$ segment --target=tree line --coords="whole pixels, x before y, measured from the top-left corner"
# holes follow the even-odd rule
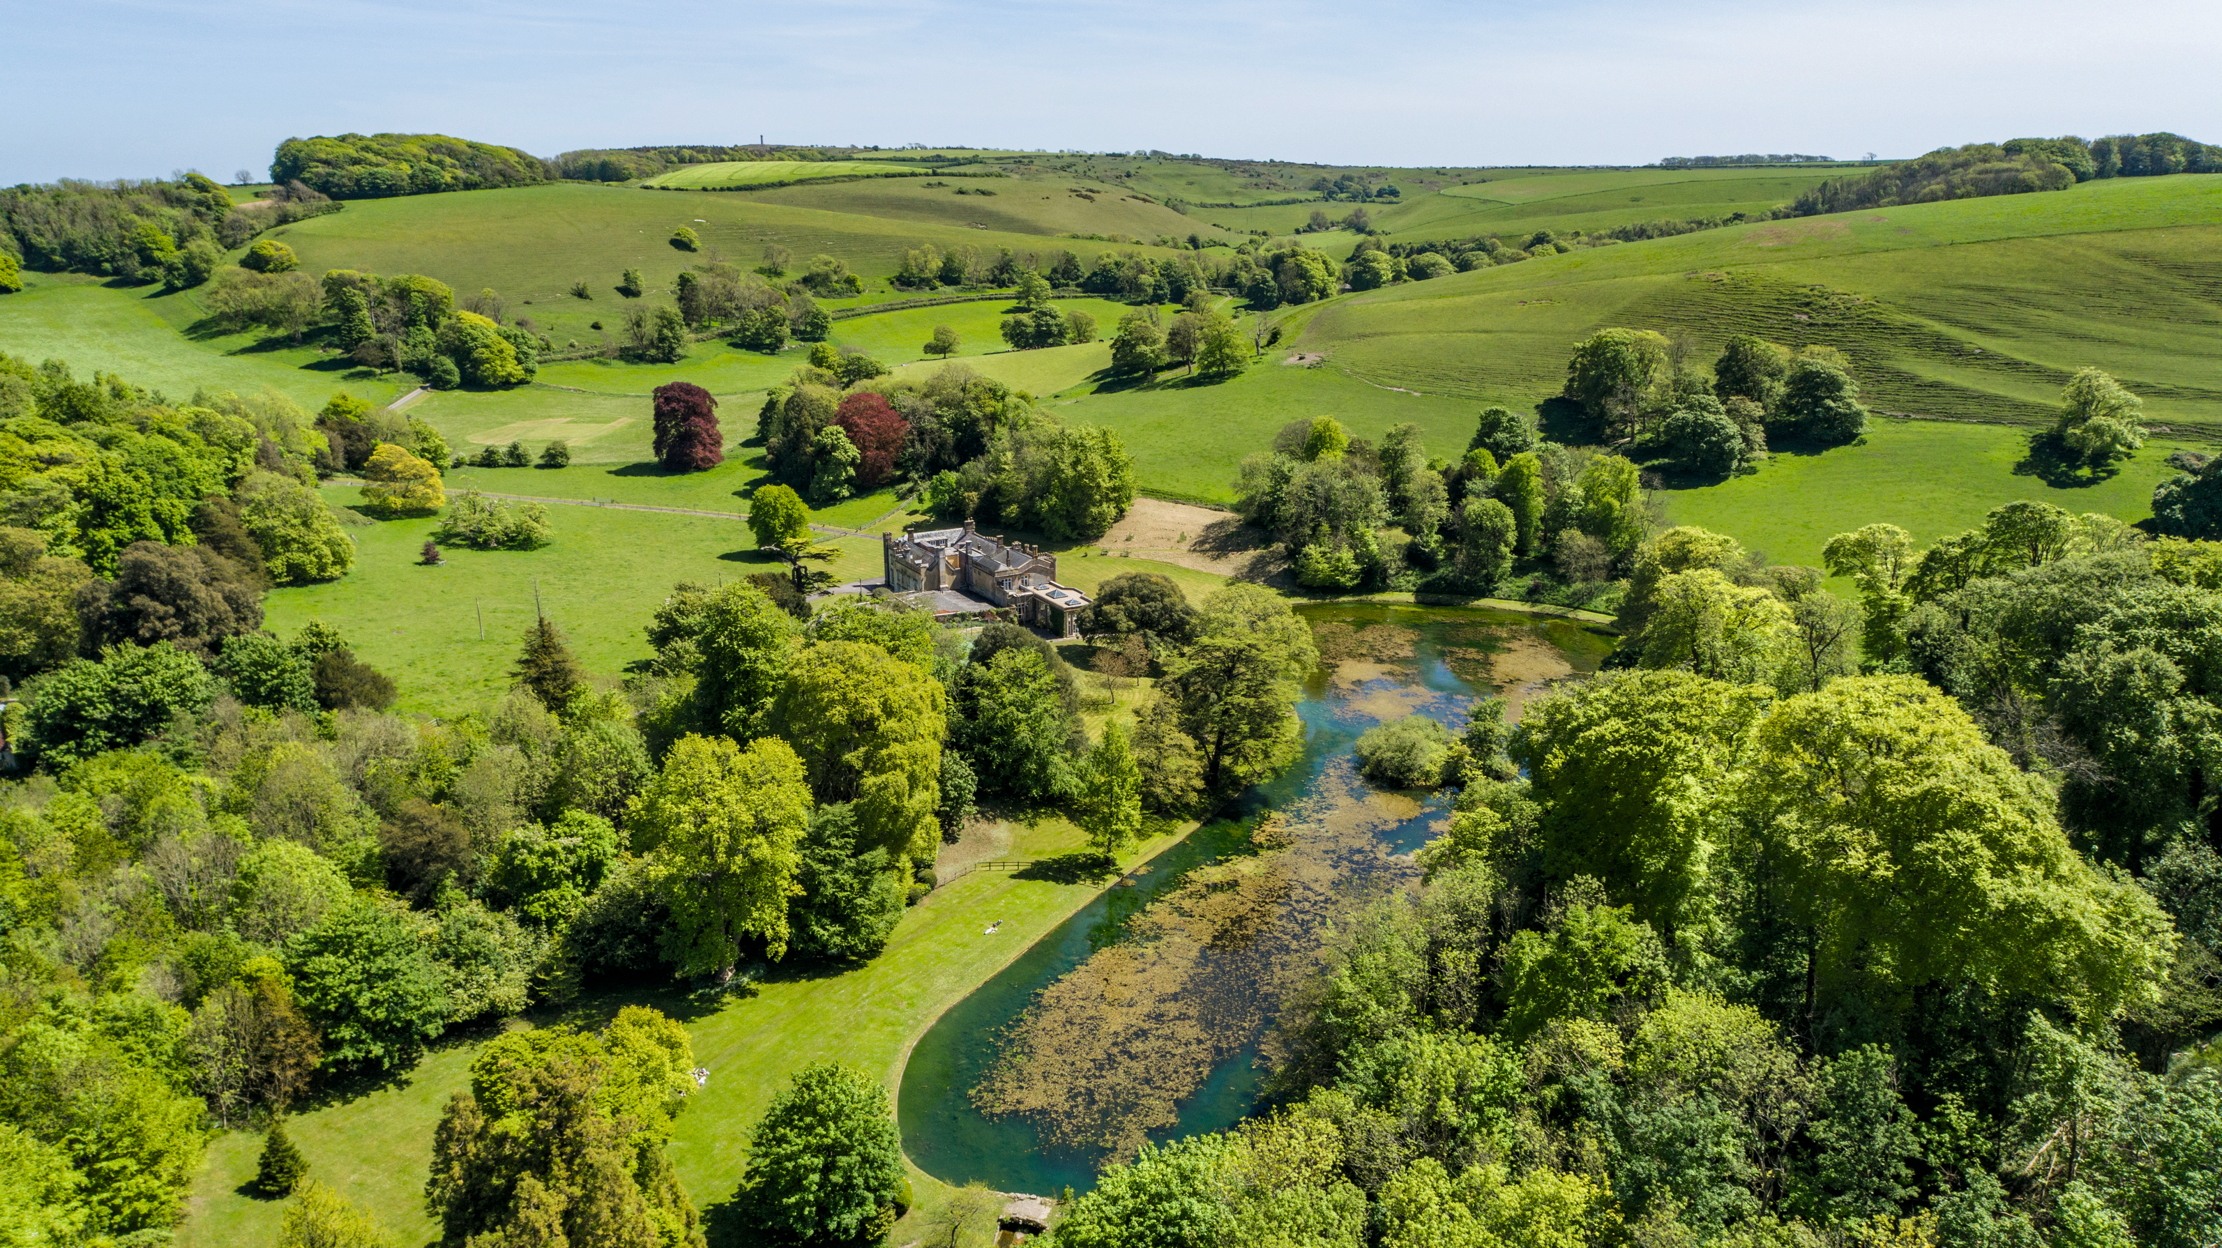
[[[1800,216],[1973,197],[2059,190],[2094,179],[2222,171],[2222,149],[2168,133],[2112,136],[2091,141],[2072,136],[2053,139],[2014,139],[2001,144],[1977,144],[1940,149],[1916,159],[1821,183],[1798,196],[1787,215]]]
[[[545,162],[550,177],[597,182],[618,182],[650,178],[686,165],[746,161],[818,161],[856,159],[858,150],[776,145],[684,145],[602,149],[583,149],[563,153]]]
[[[947,365],[921,378],[888,377],[884,366],[859,352],[839,352],[821,343],[785,384],[769,391],[755,429],[776,478],[820,506],[897,481],[921,485],[921,505],[941,520],[1009,524],[1062,540],[1100,537],[1124,513],[1134,496],[1134,461],[1114,431],[1065,423],[1035,405],[1031,398],[960,364]]]
[[[341,205],[295,181],[272,189],[265,203],[235,206],[225,189],[199,173],[189,173],[174,181],[96,183],[68,181],[48,186],[21,186],[0,190],[0,294],[21,289],[20,269],[87,273],[138,282],[159,281],[176,290],[199,285],[218,270],[225,252],[243,246],[270,228],[340,209]]]

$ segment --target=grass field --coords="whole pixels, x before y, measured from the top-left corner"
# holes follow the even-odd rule
[[[1455,176],[1398,178],[1401,200],[1366,204],[1377,228],[1395,240],[1460,238],[1497,235],[1509,241],[1545,229],[1558,233],[1595,230],[1657,219],[1692,219],[1764,212],[1789,201],[1810,186],[1847,172],[1840,168],[1733,167],[1714,169],[1552,170],[1528,169],[1461,171]],[[1306,203],[1235,209],[1197,209],[1199,215],[1232,229],[1289,233],[1305,223],[1314,209],[1340,220],[1354,206],[1346,203]],[[1302,243],[1336,251],[1321,235],[1305,235]]]
[[[346,211],[285,226],[275,234],[294,248],[308,271],[347,268],[386,274],[412,272],[434,276],[464,294],[492,288],[507,301],[510,314],[528,316],[557,342],[597,343],[596,319],[614,329],[623,300],[614,289],[624,269],[638,268],[651,292],[667,291],[682,268],[719,258],[746,268],[758,264],[767,245],[785,246],[800,263],[819,253],[835,255],[867,279],[867,291],[880,298],[893,297],[881,281],[898,268],[904,251],[928,242],[944,250],[971,245],[992,257],[999,246],[1024,254],[1069,248],[1087,264],[1102,250],[1125,249],[1110,243],[1054,237],[1063,230],[1110,234],[1130,224],[1122,212],[1110,208],[1097,226],[1071,224],[1066,205],[1039,221],[1007,220],[1005,228],[981,229],[949,221],[888,218],[778,202],[764,194],[659,195],[617,186],[556,184],[492,192],[425,195],[351,202]],[[668,245],[674,228],[690,225],[703,240],[700,253],[683,252]],[[1017,195],[966,199],[1020,210]],[[586,282],[593,298],[581,300],[567,293],[576,281]]]
[[[720,162],[687,165],[641,183],[643,187],[689,189],[717,189],[839,177],[888,176],[900,173],[929,173],[927,167],[880,161],[838,160],[818,162],[792,161]]]
[[[2132,522],[2149,516],[2152,488],[2176,472],[2163,462],[2177,443],[2154,439],[2112,479],[2078,488],[2052,488],[2037,477],[2015,473],[2026,447],[2026,431],[1991,425],[1885,419],[1877,421],[1863,444],[1814,455],[1778,455],[1760,464],[1757,473],[1708,487],[1663,491],[1669,521],[1728,533],[1776,562],[1820,566],[1822,546],[1835,534],[1878,521],[1898,524],[1923,544],[1976,526],[1990,508],[2024,498],[2044,501],[2078,513],[2099,512]]]
[[[77,275],[25,273],[26,289],[0,298],[0,350],[35,362],[64,359],[81,378],[102,370],[163,392],[172,402],[184,402],[200,389],[250,394],[271,386],[313,411],[341,389],[382,404],[402,392],[395,380],[378,378],[325,352],[266,342],[255,335],[188,334],[204,315],[189,294],[161,294],[158,286],[120,287]]]
[[[667,993],[596,997],[564,1016],[591,1023],[636,1000],[681,1017],[690,1032],[695,1058],[712,1076],[680,1116],[671,1154],[691,1198],[704,1207],[729,1198],[745,1165],[746,1145],[754,1122],[796,1069],[815,1060],[844,1061],[894,1090],[910,1047],[940,1014],[1100,892],[1101,883],[1062,884],[979,871],[936,891],[906,913],[884,953],[866,966],[833,974],[774,976],[748,996],[704,1001]],[[434,1129],[450,1094],[463,1087],[481,1039],[465,1039],[440,1049],[391,1087],[294,1114],[287,1129],[310,1164],[309,1174],[375,1214],[408,1243],[420,1243],[437,1234],[421,1203]],[[228,1132],[214,1143],[177,1241],[181,1248],[217,1248],[273,1242],[282,1204],[255,1199],[239,1190],[254,1175],[260,1135]],[[1013,824],[1007,857],[1038,858],[1073,852],[1084,844],[1078,829],[1054,817],[1033,826]],[[1129,852],[1127,863],[1143,861],[1171,843],[1177,834],[1159,836]],[[922,1206],[940,1199],[936,1181],[915,1170],[912,1175]]]
[[[266,626],[286,636],[314,617],[338,625],[363,659],[400,680],[404,711],[449,716],[487,707],[509,687],[508,670],[538,604],[567,634],[571,648],[591,673],[618,676],[626,664],[650,654],[642,629],[675,582],[686,579],[709,584],[779,567],[755,554],[753,538],[741,520],[558,505],[550,509],[555,540],[534,552],[447,550],[443,566],[422,566],[416,558],[435,521],[401,520],[350,529],[359,547],[355,568],[339,582],[274,590],[266,601]],[[882,562],[876,539],[848,538],[838,541],[845,557],[829,567],[844,579],[877,573]],[[325,496],[341,506],[354,502],[358,491],[332,487]]]
[[[889,221],[910,221],[1018,234],[1059,233],[1121,234],[1150,241],[1165,235],[1182,238],[1193,232],[1207,239],[1223,237],[1223,232],[1121,186],[1091,179],[1031,175],[1013,179],[889,179],[781,188],[759,193],[756,198],[794,207],[864,215]]]
[[[2145,398],[2152,423],[2222,430],[2222,315],[2222,178],[2188,176],[2095,181],[2058,193],[1969,200],[1738,227],[1575,253],[1343,298],[1316,313],[1298,347],[1328,352],[1336,363],[1377,382],[1526,407],[1558,391],[1570,346],[1600,326],[1661,329],[1706,360],[1732,332],[1755,332],[1788,344],[1827,343],[1850,352],[1872,403],[1884,409],[1967,419],[2047,420],[2066,377],[2086,363],[2108,369]]]

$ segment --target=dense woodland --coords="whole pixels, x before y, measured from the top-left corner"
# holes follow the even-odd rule
[[[548,179],[542,161],[518,149],[438,135],[381,134],[370,136],[349,133],[340,136],[285,140],[277,149],[270,170],[271,181],[282,184],[298,181],[333,199],[372,198],[529,185]]]
[[[2222,1232],[2222,1060],[2210,1038],[2222,1021],[2222,681],[2222,544],[2146,535],[2115,520],[2023,501],[1925,549],[1888,522],[1841,533],[1826,546],[1826,569],[1771,566],[1722,534],[1644,524],[1628,460],[1597,456],[1555,492],[1536,488],[1540,466],[1570,452],[1543,443],[1468,489],[1452,533],[1502,560],[1552,507],[1626,541],[1593,554],[1616,585],[1621,643],[1604,674],[1529,706],[1515,727],[1486,699],[1461,738],[1418,716],[1370,730],[1357,746],[1363,774],[1392,787],[1457,787],[1450,829],[1419,854],[1428,879],[1337,930],[1333,955],[1277,1027],[1268,1110],[1234,1130],[1148,1147],[1069,1208],[1055,1238],[1089,1247],[1288,1242],[1434,1248],[1509,1244],[2206,1245]],[[1313,500],[1388,493],[1441,500],[1442,486],[1412,473],[1411,429],[1367,449],[1324,418],[1290,426],[1272,460],[1245,465],[1248,514],[1304,536]],[[2134,448],[2133,403],[2093,369],[2068,387],[2057,437],[2122,453]],[[1313,520],[1297,573],[1371,550],[1364,526],[1338,532]],[[1753,359],[1797,366],[1786,353],[1754,341],[1731,345],[1715,380],[1736,398]],[[1481,420],[1476,443],[1534,436],[1496,412]],[[1560,562],[1590,534],[1572,527],[1558,535]],[[1850,578],[1856,603],[1823,589],[1826,576]]]

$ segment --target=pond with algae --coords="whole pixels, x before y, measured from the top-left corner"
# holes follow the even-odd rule
[[[915,1046],[904,1071],[897,1107],[905,1147],[915,1164],[948,1183],[980,1180],[999,1190],[1043,1193],[1090,1188],[1101,1163],[1130,1156],[1138,1143],[1230,1127],[1254,1106],[1263,1077],[1258,1050],[1283,999],[1317,966],[1329,920],[1418,878],[1410,855],[1448,823],[1449,801],[1442,795],[1378,790],[1357,779],[1353,752],[1358,735],[1376,723],[1420,713],[1459,728],[1476,698],[1496,693],[1517,710],[1553,685],[1594,669],[1613,645],[1609,634],[1579,621],[1502,611],[1343,603],[1302,607],[1323,655],[1298,707],[1306,738],[1298,761],[1179,843],[1138,867],[940,1018]]]

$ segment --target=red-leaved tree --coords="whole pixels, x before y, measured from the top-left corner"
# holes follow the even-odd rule
[[[886,482],[892,473],[909,431],[908,422],[891,407],[884,397],[876,393],[862,392],[842,398],[832,422],[844,431],[862,455],[856,471],[855,484],[860,491],[875,489]]]
[[[677,471],[698,471],[723,462],[722,439],[715,413],[716,401],[705,389],[688,382],[674,382],[658,387],[653,394],[653,451],[658,460],[665,468]]]

